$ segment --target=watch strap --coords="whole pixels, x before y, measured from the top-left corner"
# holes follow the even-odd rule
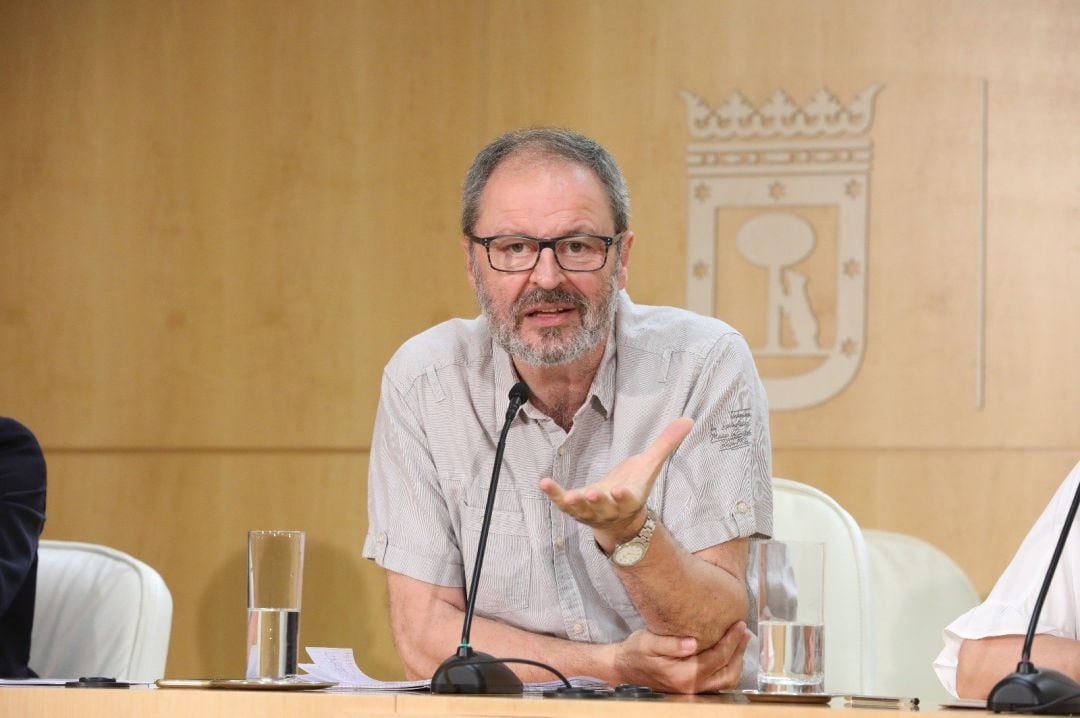
[[[647,551],[657,523],[657,514],[650,508],[646,506],[646,519],[642,527],[634,537],[627,541],[616,545],[610,557],[618,564],[625,567],[634,565],[642,559]],[[618,558],[621,553],[625,553],[627,548],[631,548],[636,555],[634,559],[628,562],[623,561]]]

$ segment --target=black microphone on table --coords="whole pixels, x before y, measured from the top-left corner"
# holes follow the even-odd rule
[[[435,672],[431,680],[430,689],[432,693],[469,694],[521,694],[523,689],[522,683],[515,673],[509,669],[505,663],[487,654],[475,651],[470,644],[470,631],[485,548],[493,511],[496,492],[508,431],[513,420],[521,406],[528,398],[528,385],[519,381],[509,391],[509,405],[497,447],[480,534],[474,568],[468,593],[461,642],[455,654],[444,661]]]
[[[994,712],[1015,712],[1049,714],[1061,714],[1080,713],[1080,684],[1069,677],[1055,670],[1036,667],[1030,660],[1031,649],[1042,608],[1080,503],[1080,484],[1075,494],[1067,515],[1040,591],[1026,635],[1017,669],[1000,680],[991,691],[987,700],[987,707]]]

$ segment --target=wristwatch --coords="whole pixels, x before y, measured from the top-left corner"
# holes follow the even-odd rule
[[[645,522],[641,529],[635,537],[626,542],[617,545],[612,552],[611,561],[622,567],[632,567],[642,560],[648,549],[652,535],[655,529],[657,516],[651,508],[647,508]]]

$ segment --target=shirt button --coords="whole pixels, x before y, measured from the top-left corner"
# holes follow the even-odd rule
[[[748,505],[745,502],[741,501],[736,504],[736,511],[741,514],[747,513],[749,509]]]
[[[556,548],[562,549],[564,545],[564,540],[562,536],[560,536],[555,539],[555,544]]]
[[[573,635],[581,635],[584,630],[584,626],[580,623],[574,623],[572,630]]]
[[[566,447],[564,446],[560,446],[557,453],[561,457],[565,456],[566,452]]]
[[[380,532],[377,536],[377,543],[383,546],[386,542],[386,535],[384,532]]]

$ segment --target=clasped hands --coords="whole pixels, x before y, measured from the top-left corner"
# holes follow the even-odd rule
[[[647,685],[656,690],[671,693],[703,693],[729,689],[737,686],[742,672],[743,656],[751,635],[743,620],[731,625],[715,646],[701,647],[695,638],[659,635],[644,629],[637,630],[620,643],[610,645],[614,650],[614,669],[624,682]]]

